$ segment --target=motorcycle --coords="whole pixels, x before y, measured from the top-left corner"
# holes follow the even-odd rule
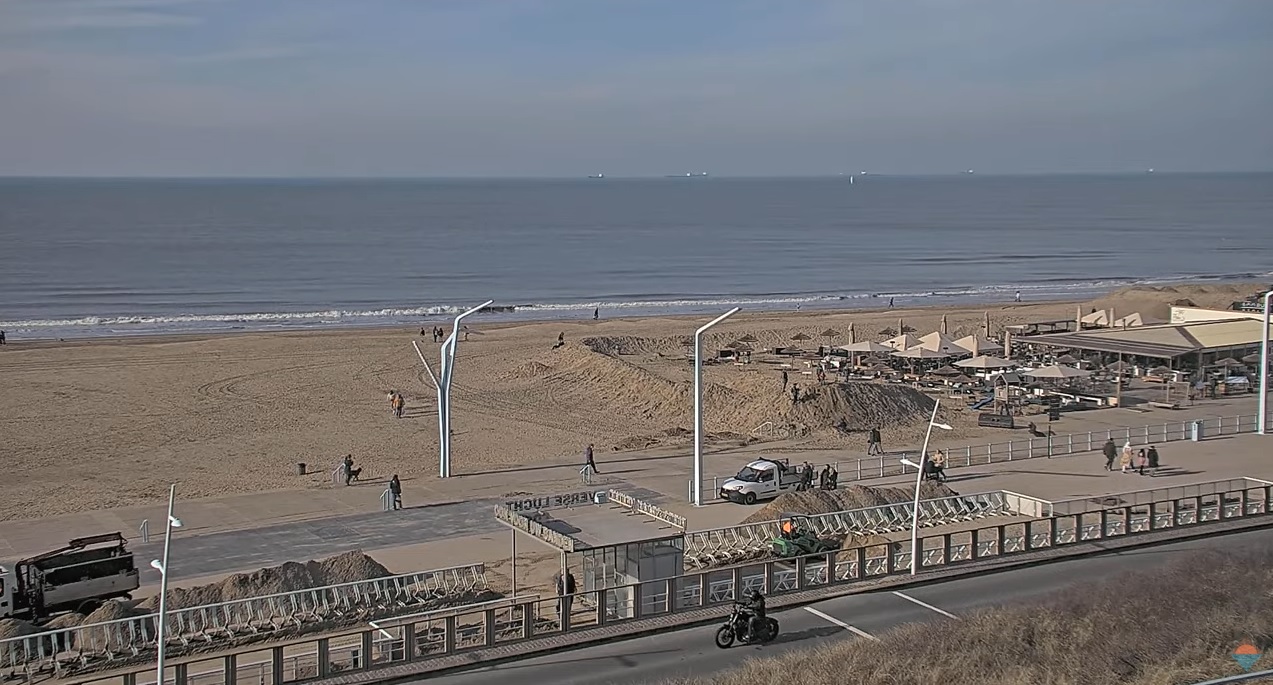
[[[778,636],[779,626],[777,620],[771,617],[766,617],[764,625],[768,628],[763,635],[756,636],[750,635],[750,623],[754,614],[745,603],[734,602],[731,613],[724,624],[716,631],[715,640],[717,647],[723,649],[729,648],[737,641],[745,644],[766,643],[770,642]]]

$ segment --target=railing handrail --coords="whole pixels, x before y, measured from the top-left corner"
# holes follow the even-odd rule
[[[1205,426],[1217,422],[1223,431],[1226,422],[1232,420],[1238,433],[1253,432],[1258,418],[1253,414],[1237,414],[1184,419],[1147,424],[1061,434],[1039,437],[1031,436],[1024,439],[966,445],[945,449],[948,456],[947,468],[959,468],[969,466],[956,462],[955,454],[978,455],[1001,454],[1006,448],[1012,461],[1013,448],[1018,447],[1021,454],[1015,459],[1025,459],[1055,456],[1053,449],[1042,449],[1049,445],[1079,445],[1090,436],[1104,435],[1108,439],[1113,436],[1122,435],[1122,440],[1134,440],[1143,437],[1136,432],[1144,433],[1153,428],[1177,427],[1180,438],[1164,436],[1163,443],[1187,439],[1189,425],[1201,421]],[[889,455],[859,457],[851,460],[830,462],[835,466],[841,481],[853,481],[913,473],[913,469],[896,462],[897,457],[916,450],[900,450]],[[734,477],[734,474],[703,476],[703,483],[716,483]],[[849,477],[856,472],[862,474],[861,478]],[[1100,449],[1094,442],[1092,449]],[[1076,450],[1062,454],[1075,454]]]
[[[810,519],[818,519],[840,515],[872,512],[902,508],[909,512],[913,504],[912,499],[900,502],[817,514],[800,514]],[[687,531],[686,535],[708,534],[754,527],[758,527],[771,525],[776,526],[781,524],[781,519],[768,520],[715,528]],[[919,504],[946,502],[979,497],[991,497],[1004,491],[995,490],[964,495],[956,495],[937,498],[921,499]]]

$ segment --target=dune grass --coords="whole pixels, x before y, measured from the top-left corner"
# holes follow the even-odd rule
[[[1237,553],[1199,552],[1151,572],[1130,573],[1108,578],[1073,578],[1076,585],[1033,604],[978,612],[952,620],[907,625],[879,636],[881,641],[845,640],[772,658],[749,660],[735,670],[699,679],[670,680],[667,685],[971,685],[1161,685],[1193,683],[1243,672],[1230,653],[1247,640],[1266,653],[1252,670],[1273,669],[1273,549]]]

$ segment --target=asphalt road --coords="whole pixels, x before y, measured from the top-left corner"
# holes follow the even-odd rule
[[[749,657],[769,656],[832,640],[871,639],[898,625],[920,621],[957,621],[955,617],[974,609],[1027,602],[1072,585],[1124,572],[1148,570],[1193,551],[1209,549],[1237,550],[1273,546],[1273,530],[1261,530],[1203,540],[1130,550],[914,588],[899,593],[888,591],[833,599],[804,608],[771,612],[781,623],[781,636],[771,645],[717,649],[712,641],[717,625],[677,631],[634,640],[586,648],[428,679],[429,685],[520,685],[527,682],[551,683],[555,685],[652,684],[671,677],[691,675],[704,676],[736,666]]]

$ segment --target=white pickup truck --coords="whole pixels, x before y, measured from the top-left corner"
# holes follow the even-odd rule
[[[785,492],[795,491],[802,481],[800,472],[789,465],[786,460],[759,459],[751,462],[742,468],[736,476],[725,481],[720,487],[719,498],[738,503],[753,504],[761,500],[773,499]]]

